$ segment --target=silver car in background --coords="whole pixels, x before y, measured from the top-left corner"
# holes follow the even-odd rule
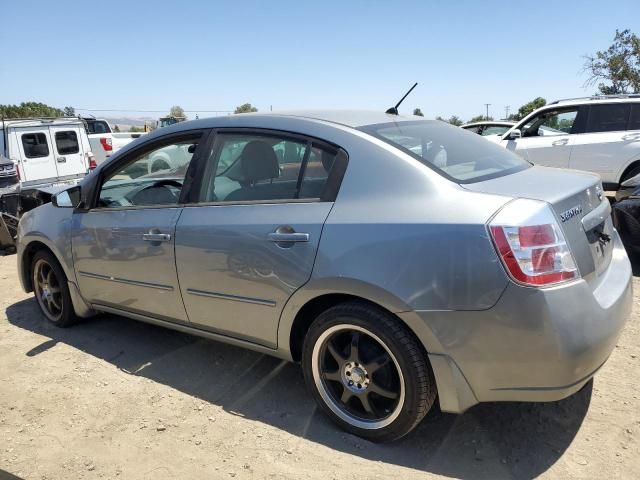
[[[482,401],[554,401],[581,390],[609,357],[631,308],[631,266],[610,218],[610,207],[596,175],[535,166],[470,132],[436,121],[371,112],[340,112],[238,115],[185,122],[156,131],[122,149],[77,186],[59,194],[50,203],[25,214],[19,225],[18,265],[24,290],[34,292],[45,318],[62,327],[98,312],[112,313],[230,343],[300,363],[310,391],[324,412],[344,429],[374,441],[392,441],[410,432],[433,406],[437,395],[442,411],[460,413]],[[167,169],[148,173],[149,158],[180,151]]]

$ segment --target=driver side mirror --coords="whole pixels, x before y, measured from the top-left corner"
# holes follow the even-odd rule
[[[517,139],[522,138],[522,133],[520,129],[514,129],[510,131],[507,137],[508,140],[513,140]]]
[[[78,208],[82,204],[81,197],[81,187],[78,185],[71,188],[61,192],[52,196],[51,202],[55,208]]]

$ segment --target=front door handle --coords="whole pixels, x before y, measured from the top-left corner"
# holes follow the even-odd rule
[[[267,234],[267,239],[281,247],[286,248],[292,247],[295,243],[304,242],[309,242],[311,236],[307,233],[296,232],[291,226],[279,226],[274,232]]]
[[[60,157],[58,157],[57,160],[58,163],[66,163],[66,157],[62,156]]]
[[[149,233],[147,233],[142,235],[142,239],[145,241],[154,242],[167,242],[171,240],[171,236],[170,234],[166,234],[154,232],[153,231]]]
[[[560,139],[562,140],[557,140],[553,142],[552,143],[553,146],[561,146],[565,145],[570,141],[567,139]]]

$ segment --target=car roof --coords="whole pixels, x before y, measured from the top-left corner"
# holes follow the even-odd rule
[[[547,107],[557,105],[568,106],[588,104],[619,103],[640,103],[640,94],[622,94],[618,95],[597,95],[589,97],[582,97],[563,99],[559,99],[544,106]]]
[[[395,123],[405,121],[425,120],[424,117],[409,115],[399,115],[387,114],[381,111],[363,110],[292,110],[288,111],[279,111],[267,113],[256,113],[251,115],[262,116],[266,115],[273,116],[279,116],[294,117],[331,122],[351,127],[356,128],[368,125],[390,123]]]
[[[483,121],[467,123],[460,126],[463,128],[473,126],[488,125],[509,126],[513,126],[517,123],[516,122],[510,121],[503,121],[497,120],[499,121]]]
[[[0,129],[4,127],[44,127],[62,125],[78,125],[83,126],[83,121],[75,117],[62,117],[58,118],[34,118],[12,119],[6,119],[2,122],[0,122]]]

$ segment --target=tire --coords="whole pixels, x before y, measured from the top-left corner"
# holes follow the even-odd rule
[[[304,341],[302,356],[302,365],[305,382],[322,410],[344,430],[374,442],[387,442],[401,438],[415,428],[433,406],[437,393],[434,376],[425,351],[413,334],[398,320],[386,311],[360,302],[349,302],[332,307],[318,316],[311,326]]]
[[[38,304],[42,313],[49,322],[59,327],[66,327],[71,325],[78,320],[74,310],[69,290],[66,276],[57,260],[51,253],[44,251],[38,251],[33,258],[31,266],[31,272],[34,291]]]

